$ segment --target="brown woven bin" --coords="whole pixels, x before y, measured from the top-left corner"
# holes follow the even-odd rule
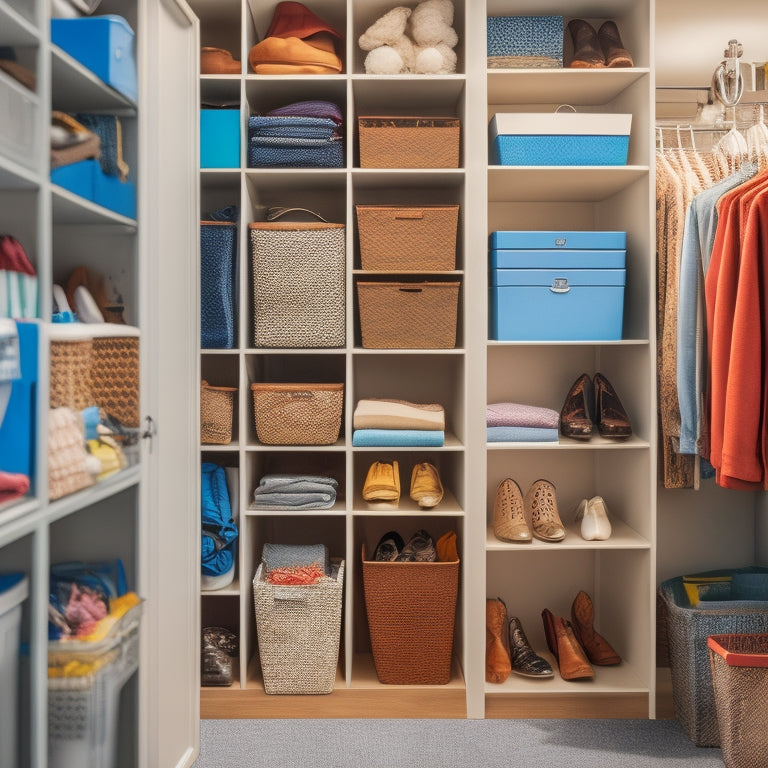
[[[120,325],[111,325],[115,330],[115,335],[98,335],[94,337],[91,371],[91,391],[94,398],[93,402],[103,408],[124,426],[137,429],[140,424],[139,399],[139,339],[137,335],[122,335]]]
[[[459,205],[398,206],[390,205],[357,205],[356,210],[360,247],[361,266],[363,270],[446,271],[456,269],[456,245]]]
[[[450,681],[457,596],[458,592],[459,562],[379,562],[366,560],[365,545],[362,551],[362,568],[365,602],[374,662],[379,681],[386,684],[423,685],[444,685]]]
[[[708,636],[707,643],[709,650],[722,756],[727,768],[764,768],[768,762],[768,695],[768,633],[754,634],[729,634]]]
[[[358,121],[360,156],[360,168],[457,168],[459,164],[460,119],[455,117],[413,116],[359,116]]]
[[[212,386],[204,379],[201,383],[200,406],[200,441],[204,444],[229,444],[232,439],[234,404],[234,398],[237,388],[233,387],[226,387]]]
[[[362,346],[366,348],[383,349],[442,349],[455,347],[457,323],[459,282],[361,282],[357,284]]]
[[[340,432],[343,407],[343,383],[255,383],[251,385],[253,397],[255,426],[259,442],[272,445],[329,445],[337,440]]]
[[[73,340],[52,338],[50,345],[50,380],[49,395],[51,408],[67,407],[79,412],[94,404],[90,384],[91,359],[93,351],[93,339],[87,338]]]

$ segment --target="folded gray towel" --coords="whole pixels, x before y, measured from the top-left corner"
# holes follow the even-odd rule
[[[289,545],[265,543],[262,552],[262,560],[266,574],[277,568],[286,568],[316,565],[322,568],[327,576],[331,574],[328,548],[325,544],[307,545]]]
[[[338,483],[333,477],[314,475],[282,474],[270,474],[262,477],[253,493],[253,501],[252,508],[263,509],[326,509],[332,507],[336,499]]]

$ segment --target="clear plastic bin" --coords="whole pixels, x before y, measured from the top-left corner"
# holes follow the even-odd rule
[[[74,766],[87,766],[91,768],[113,768],[117,763],[117,741],[120,692],[124,684],[138,667],[139,655],[139,632],[142,607],[140,603],[126,613],[105,640],[95,643],[71,641],[49,643],[48,714],[48,768],[70,768]]]

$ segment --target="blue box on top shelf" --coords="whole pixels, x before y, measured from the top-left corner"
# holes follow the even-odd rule
[[[138,94],[134,31],[123,17],[115,15],[103,15],[78,18],[51,19],[51,42],[61,48],[108,84],[134,102],[137,100]]]
[[[610,166],[627,164],[632,114],[555,112],[551,113],[497,113],[492,119],[490,125],[490,157],[493,164],[508,166]]]
[[[35,463],[36,406],[38,371],[38,356],[40,325],[38,321],[16,321],[19,340],[21,365],[21,378],[12,382],[11,395],[5,415],[0,426],[0,470],[12,473],[21,473],[33,479]]]
[[[200,109],[200,168],[240,168],[240,110],[234,109]]]
[[[618,340],[622,338],[626,260],[626,232],[553,232],[500,231],[492,233],[490,240],[489,339],[504,341],[533,341]]]

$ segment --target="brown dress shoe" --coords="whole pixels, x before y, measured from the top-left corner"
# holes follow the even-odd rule
[[[581,646],[576,638],[569,622],[563,618],[554,616],[548,609],[543,609],[542,617],[547,645],[557,661],[561,677],[565,681],[590,679],[594,678],[594,672]]]
[[[573,602],[571,612],[574,633],[586,652],[587,656],[592,664],[603,666],[617,665],[621,662],[621,658],[610,645],[594,628],[594,607],[590,597],[586,592],[580,590]]]
[[[632,428],[627,414],[619,398],[610,382],[600,373],[596,373],[593,380],[595,395],[595,417],[599,434],[604,438],[623,439],[632,436]]]
[[[605,66],[605,62],[596,31],[589,23],[581,19],[574,19],[569,22],[568,27],[573,40],[574,54],[569,67],[576,68],[601,68]]]
[[[504,682],[512,672],[509,651],[507,645],[507,615],[505,603],[499,598],[494,599],[488,598],[486,602],[486,667],[485,678],[487,682],[499,684]]]
[[[231,52],[222,48],[206,46],[201,48],[200,61],[200,73],[203,75],[237,75],[241,74],[242,66],[240,61],[234,59]]]
[[[588,439],[592,437],[594,426],[594,418],[593,414],[594,398],[591,377],[584,372],[572,385],[567,395],[560,413],[560,431],[563,436],[578,439]]]
[[[412,471],[410,490],[410,498],[418,503],[419,507],[429,509],[433,508],[439,504],[443,497],[444,491],[437,468],[429,462],[422,462],[415,465]]]
[[[525,518],[524,504],[521,490],[514,480],[507,478],[498,485],[494,501],[493,520],[493,531],[496,538],[502,541],[518,543],[527,543],[532,541],[532,535]]]
[[[624,47],[617,26],[614,21],[609,20],[603,23],[597,33],[598,38],[605,60],[605,66],[612,68],[623,67],[634,67],[632,56]]]
[[[566,537],[566,531],[558,512],[555,486],[547,480],[539,479],[533,483],[525,497],[525,507],[530,517],[533,536],[540,540],[547,542],[560,542]]]
[[[364,500],[368,502],[379,501],[398,503],[400,496],[399,464],[395,459],[392,463],[386,462],[374,462],[369,468],[363,488],[362,495]]]

